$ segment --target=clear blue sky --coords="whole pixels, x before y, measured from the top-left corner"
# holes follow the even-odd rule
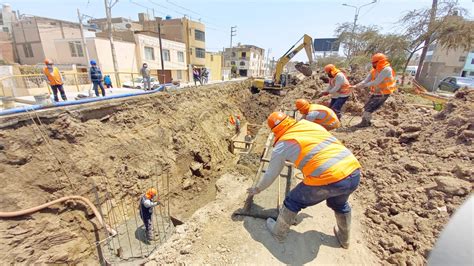
[[[137,20],[137,13],[147,11],[152,14],[151,8],[155,9],[155,15],[163,17],[170,14],[173,18],[182,17],[184,13],[196,20],[200,18],[206,25],[206,49],[212,51],[217,51],[230,46],[230,26],[237,26],[237,35],[234,39],[234,43],[251,44],[256,45],[265,49],[271,48],[270,56],[279,57],[305,33],[315,38],[333,37],[337,25],[346,22],[353,22],[355,8],[341,6],[345,3],[356,6],[371,2],[371,0],[206,0],[119,0],[112,10],[113,17],[121,16]],[[77,21],[76,8],[80,8],[81,12],[96,18],[105,17],[104,0],[10,0],[13,10],[19,10],[23,14],[28,14],[73,21]],[[379,26],[384,32],[394,32],[398,31],[396,23],[401,16],[409,10],[431,6],[431,0],[378,0],[376,4],[370,5],[361,9],[358,24]],[[474,6],[473,0],[459,0],[461,5],[472,13]],[[304,52],[297,57],[304,59]],[[0,0],[3,3],[9,2]]]

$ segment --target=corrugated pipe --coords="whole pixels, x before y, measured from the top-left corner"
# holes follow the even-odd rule
[[[78,100],[73,101],[57,102],[53,103],[53,105],[36,105],[19,107],[0,111],[0,116],[14,114],[23,113],[28,111],[32,111],[54,107],[68,106],[100,101],[120,98],[150,94],[163,91],[164,85],[163,85],[154,90],[134,93],[121,94],[108,96],[104,97],[90,98],[86,98]]]
[[[0,212],[0,218],[12,218],[31,214],[37,212],[50,206],[59,203],[69,200],[76,200],[81,202],[90,207],[100,224],[105,227],[111,236],[116,236],[117,232],[105,223],[102,217],[97,209],[90,200],[84,197],[80,196],[66,196],[60,198],[38,206],[23,210],[10,212]]]

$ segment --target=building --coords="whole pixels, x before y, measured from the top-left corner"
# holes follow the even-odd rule
[[[0,12],[0,32],[4,32],[11,33],[12,31],[12,24],[17,21],[17,17],[15,12],[14,12],[9,4],[3,4],[1,9]]]
[[[55,48],[55,40],[68,39],[77,39],[81,38],[81,34],[79,24],[71,22],[35,16],[30,17],[25,17],[14,23],[12,27],[14,51],[17,55],[20,64],[28,64],[32,65],[42,63],[46,57],[47,58],[56,61],[60,58],[61,54],[58,54]],[[84,32],[85,36],[94,36],[92,32],[86,30]]]
[[[465,64],[461,73],[461,76],[466,77],[474,77],[474,50],[473,50],[468,53],[468,54],[465,61]]]
[[[9,33],[5,32],[0,32],[0,62],[4,64],[10,64],[14,62],[15,60],[13,48],[13,43],[9,35]]]
[[[206,62],[205,66],[209,72],[209,80],[224,80],[224,78],[222,68],[222,54],[220,53],[210,52],[206,52]]]
[[[229,68],[235,67],[238,75],[245,77],[263,77],[265,74],[265,50],[256,46],[252,45],[239,45],[232,48],[226,48],[224,54],[224,66]]]
[[[113,31],[117,31],[132,30],[132,31],[139,30],[143,30],[143,26],[139,23],[135,22],[132,20],[127,18],[119,17],[114,17],[116,18],[111,18],[111,22],[113,30]],[[93,27],[96,28],[100,31],[108,31],[108,29],[107,18],[101,18],[97,19],[92,19],[87,22]]]

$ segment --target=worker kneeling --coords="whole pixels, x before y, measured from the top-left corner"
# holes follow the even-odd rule
[[[351,208],[348,202],[349,195],[358,187],[360,179],[360,164],[353,154],[325,129],[319,125],[303,120],[298,122],[281,112],[274,112],[268,118],[268,125],[275,135],[274,147],[269,167],[256,186],[248,189],[249,195],[255,195],[269,187],[279,175],[287,160],[294,163],[297,168],[301,170],[305,179],[292,190],[285,199],[276,222],[272,218],[267,219],[267,227],[275,238],[281,242],[285,239],[290,227],[299,211],[304,208],[315,205],[325,200],[328,206],[335,211],[337,225],[333,230],[342,247],[348,249],[351,219]]]
[[[298,99],[295,104],[297,109],[302,115],[302,119],[304,119],[318,124],[322,126],[327,130],[332,130],[340,127],[341,124],[335,112],[331,109],[323,105],[315,104],[310,104],[307,100],[303,99]]]
[[[150,241],[154,240],[153,228],[152,217],[153,212],[153,208],[158,205],[161,204],[158,200],[154,201],[154,200],[157,196],[157,191],[155,188],[151,188],[146,191],[146,192],[141,198],[139,208],[140,212],[140,216],[144,223],[145,228],[146,232],[146,237],[148,241]]]

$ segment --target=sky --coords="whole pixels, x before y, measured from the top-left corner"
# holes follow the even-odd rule
[[[138,20],[138,13],[147,12],[152,16],[154,8],[155,15],[163,17],[167,15],[176,18],[186,15],[194,20],[201,20],[206,26],[206,50],[211,51],[220,51],[225,47],[230,47],[230,26],[237,26],[237,34],[233,39],[234,45],[238,43],[256,45],[266,50],[271,49],[270,56],[278,58],[306,33],[313,38],[323,38],[334,37],[334,31],[339,24],[346,22],[353,22],[356,9],[341,5],[345,4],[357,6],[372,2],[369,0],[220,0],[119,0],[112,9],[112,17],[124,17]],[[19,10],[21,14],[34,15],[72,21],[77,21],[77,7],[83,13],[95,18],[105,17],[104,0],[16,0],[4,1],[0,0],[0,3],[9,3],[13,10]],[[359,15],[358,25],[377,25],[384,32],[396,32],[401,30],[396,23],[407,11],[431,6],[431,0],[377,0],[376,3],[361,8]],[[461,6],[465,8],[472,14],[474,10],[474,0],[459,0]],[[304,60],[305,53],[301,52],[296,59]]]

